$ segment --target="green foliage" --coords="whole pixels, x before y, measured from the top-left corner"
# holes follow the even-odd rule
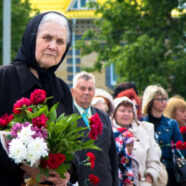
[[[58,102],[49,109],[45,102],[40,104],[34,105],[32,104],[29,106],[24,105],[20,108],[22,112],[18,114],[14,114],[14,118],[9,124],[9,128],[13,128],[11,127],[18,122],[21,123],[28,122],[33,124],[33,119],[42,115],[43,113],[47,119],[45,130],[46,128],[48,136],[46,140],[49,151],[50,154],[54,154],[59,153],[65,155],[65,161],[55,170],[63,177],[67,170],[70,168],[71,162],[74,158],[74,153],[81,150],[85,149],[89,149],[102,150],[93,143],[96,141],[88,137],[88,132],[85,136],[85,130],[89,129],[89,127],[81,127],[77,126],[78,120],[82,117],[77,114],[73,114],[69,116],[62,114],[58,117],[56,111],[59,104]],[[48,176],[49,170],[44,169],[40,168],[40,173],[35,180],[39,181],[42,173]],[[82,140],[83,137],[87,137],[87,141]],[[48,157],[43,158],[47,159]]]
[[[23,0],[25,1],[19,0],[11,0],[11,60],[13,60],[17,54],[17,52],[20,46],[23,33],[25,29],[27,24],[31,18],[32,17],[39,13],[39,10],[33,9],[31,9],[31,6],[29,0]],[[3,42],[2,35],[2,28],[1,26],[0,33],[0,66],[2,63],[2,40]],[[3,23],[3,0],[1,0],[0,3],[0,25],[4,24]]]
[[[47,123],[47,128],[48,136],[47,140],[48,146],[50,150],[50,153],[60,153],[65,155],[66,159],[64,163],[59,166],[60,167],[55,170],[62,176],[60,177],[64,177],[64,173],[70,168],[70,161],[72,161],[74,157],[75,156],[73,156],[75,152],[80,151],[84,149],[92,149],[101,150],[100,148],[95,145],[94,144],[94,140],[90,139],[88,141],[84,142],[81,138],[85,136],[85,131],[88,127],[86,128],[77,126],[77,121],[82,117],[77,114],[73,114],[69,116],[64,116],[66,115],[62,114],[57,118],[57,116],[56,109],[58,104],[56,104],[50,109],[49,114],[49,119]]]
[[[170,95],[177,94],[184,96],[186,95],[186,86],[178,87],[183,84],[186,78],[182,68],[186,66],[185,54],[186,44],[185,39],[186,41],[186,13],[182,12],[183,8],[181,7],[186,1],[186,0],[178,1],[180,0],[144,0],[140,3],[136,0],[115,0],[117,1],[106,0],[104,4],[100,5],[94,2],[90,5],[96,7],[96,13],[102,16],[94,22],[98,29],[85,32],[83,37],[90,40],[86,41],[78,41],[76,47],[81,49],[81,53],[83,56],[92,52],[97,52],[98,56],[95,63],[91,69],[101,71],[101,68],[112,63],[114,63],[117,73],[119,77],[118,82],[125,81],[135,81],[139,92],[142,92],[146,86],[150,84],[159,83],[169,91]],[[180,13],[179,17],[171,17],[171,11],[176,8]]]
[[[50,151],[52,153],[61,152],[59,153],[65,154],[68,152],[69,155],[75,153],[73,152],[79,151],[83,149],[95,149],[99,150],[99,148],[98,147],[94,145],[94,140],[89,140],[86,142],[84,142],[80,139],[85,136],[84,132],[86,128],[80,127],[77,126],[77,120],[81,118],[82,117],[76,114],[73,114],[69,116],[65,116],[64,114],[60,115],[58,119],[56,117],[56,113],[52,112],[53,114],[52,118],[54,118],[54,121],[53,121],[49,119],[47,131],[48,131],[48,139],[47,139]]]

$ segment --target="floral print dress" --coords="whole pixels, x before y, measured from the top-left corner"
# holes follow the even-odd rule
[[[132,159],[128,153],[125,145],[125,141],[127,136],[127,134],[129,130],[126,128],[121,128],[113,127],[113,131],[115,139],[117,151],[119,159],[119,168],[118,172],[119,176],[119,186],[123,186],[128,183],[134,183],[134,174],[132,168]]]

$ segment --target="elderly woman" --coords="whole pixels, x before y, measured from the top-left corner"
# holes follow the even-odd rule
[[[139,177],[138,186],[145,186],[149,185],[149,186],[156,182],[159,172],[159,170],[161,151],[158,144],[155,142],[154,135],[154,130],[153,125],[147,122],[141,122],[137,120],[136,108],[135,105],[129,98],[125,97],[120,97],[122,98],[118,98],[114,99],[115,112],[114,113],[112,119],[113,127],[118,128],[128,128],[133,134],[136,139],[134,142],[134,148],[131,154],[135,157],[139,164]]]
[[[93,99],[91,105],[101,110],[106,113],[110,116],[112,115],[114,109],[113,104],[113,99],[111,95],[111,94],[106,91],[102,89],[96,88],[95,94]]]
[[[71,33],[68,21],[63,15],[56,12],[48,12],[46,13],[40,14],[33,18],[28,24],[23,36],[22,43],[16,58],[15,59],[12,64],[0,67],[0,101],[1,105],[0,110],[0,116],[6,113],[10,114],[13,108],[13,104],[22,97],[29,97],[30,93],[35,89],[43,89],[47,92],[47,96],[53,96],[47,103],[50,108],[54,103],[59,102],[59,105],[57,111],[58,114],[64,113],[68,115],[72,113],[72,97],[67,85],[64,81],[56,77],[54,73],[62,62],[69,48],[71,40]],[[31,176],[35,176],[36,172],[31,168],[29,168],[24,165],[20,165],[14,164],[12,160],[10,160],[0,142],[0,177],[1,185],[14,186],[20,186],[23,181],[23,175],[25,171]],[[63,179],[56,177],[45,179],[53,182],[54,185],[64,185],[67,183],[62,183]]]
[[[131,89],[124,90],[120,92],[117,96],[117,97],[121,97],[125,96],[129,98],[129,99],[133,101],[134,104],[135,102],[137,113],[138,119],[141,120],[141,100],[139,96],[138,97],[133,88],[129,88]]]
[[[162,156],[161,160],[164,165],[166,166],[168,173],[168,185],[171,186],[179,185],[176,181],[175,179],[173,165],[173,159],[172,155],[171,148],[170,146],[166,146],[167,144],[171,144],[172,140],[175,144],[178,140],[183,141],[183,139],[180,132],[178,127],[178,123],[174,120],[166,117],[163,114],[163,113],[167,106],[168,95],[167,93],[161,86],[157,85],[149,85],[145,90],[143,95],[142,106],[142,114],[146,116],[143,120],[153,123],[155,128],[155,136],[156,140],[160,145],[162,152]]]

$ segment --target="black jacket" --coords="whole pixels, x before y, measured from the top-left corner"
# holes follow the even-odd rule
[[[3,114],[8,113],[8,114],[12,113],[13,105],[17,100],[23,97],[29,97],[31,92],[35,89],[39,88],[41,89],[43,88],[40,82],[30,71],[26,64],[17,62],[12,64],[0,67],[0,118]],[[23,179],[23,172],[14,162],[10,160],[0,142],[0,185],[5,186],[20,186]],[[59,91],[60,89],[59,95],[61,95],[60,100],[58,100],[60,103],[57,111],[58,115],[62,113],[69,115],[73,113],[72,106],[72,97],[69,89],[65,82],[60,79],[56,77],[55,83]]]
[[[95,142],[96,145],[102,149],[103,150],[83,150],[81,151],[76,153],[76,160],[73,162],[71,172],[71,182],[74,183],[78,180],[79,186],[83,185],[83,182],[87,179],[88,179],[89,174],[93,174],[100,178],[100,182],[97,186],[118,186],[118,162],[116,148],[110,121],[108,115],[101,111],[91,106],[91,110],[93,115],[97,113],[98,113],[101,120],[103,124],[103,129],[102,133]],[[96,158],[95,165],[94,169],[92,169],[88,166],[80,165],[79,163],[87,158],[87,152],[93,152]],[[83,118],[79,119],[78,126],[85,127],[86,127],[86,125],[83,120]],[[74,107],[74,113],[79,113],[76,107]],[[86,141],[87,139],[85,136],[82,140]],[[86,131],[89,132],[89,130]],[[88,184],[91,185],[93,184]]]

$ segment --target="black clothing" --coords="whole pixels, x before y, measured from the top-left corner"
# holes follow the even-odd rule
[[[48,69],[44,69],[39,67],[35,57],[36,40],[37,32],[41,19],[42,21],[43,16],[51,12],[47,12],[36,16],[29,22],[23,36],[22,43],[17,56],[12,64],[0,67],[0,116],[6,113],[11,114],[13,109],[13,104],[19,99],[23,97],[29,97],[31,92],[36,89],[44,89],[47,93],[47,97],[53,96],[53,98],[47,101],[48,106],[50,107],[57,102],[60,102],[57,110],[57,114],[66,113],[64,114],[69,115],[73,113],[72,105],[72,97],[69,89],[65,82],[60,79],[56,77],[54,73],[62,62],[70,46],[71,38],[71,31],[69,26],[69,40],[67,44],[66,50],[59,63],[59,64]],[[0,143],[0,185],[5,186],[20,186],[23,179],[23,172],[8,156]],[[39,80],[31,73],[29,69],[31,67],[37,71],[39,76]],[[61,13],[53,12],[60,15],[64,17]]]
[[[173,168],[167,168],[168,176],[168,181],[167,186],[186,186],[181,183],[178,183],[176,180],[174,172],[172,169]]]
[[[22,43],[20,48],[19,49],[18,54],[14,60],[13,63],[19,61],[19,62],[27,64],[28,67],[31,67],[37,71],[39,75],[40,82],[47,93],[48,97],[54,96],[54,98],[47,101],[50,108],[55,102],[61,98],[60,91],[56,85],[54,72],[55,72],[62,62],[70,46],[71,40],[71,33],[70,26],[68,23],[69,30],[68,34],[70,35],[69,38],[65,52],[60,61],[58,65],[48,68],[49,69],[40,68],[35,58],[36,38],[39,25],[42,19],[46,14],[50,13],[52,12],[47,12],[38,15],[31,19],[27,26],[22,39]],[[56,12],[53,13],[60,14],[58,15],[65,17],[61,14]]]
[[[100,181],[97,186],[118,186],[119,182],[118,181],[118,162],[116,148],[110,121],[109,117],[103,112],[91,106],[91,110],[93,115],[97,113],[98,113],[101,120],[103,124],[103,129],[102,133],[95,142],[95,146],[96,145],[102,149],[103,150],[83,150],[76,153],[76,159],[73,164],[71,171],[71,182],[74,183],[78,180],[79,186],[82,186],[84,182],[88,179],[89,175],[89,174],[93,174],[99,177]],[[79,162],[85,160],[87,157],[87,152],[92,152],[95,156],[96,160],[95,161],[95,165],[94,169],[92,169],[88,166],[80,165]],[[78,126],[81,127],[87,127],[84,121],[81,117],[78,122]],[[74,113],[79,113],[76,107],[74,107]],[[85,137],[81,140],[86,141],[89,139]],[[86,133],[90,132],[87,128]],[[92,186],[91,182],[87,185]]]
[[[158,125],[159,125],[162,119],[162,118],[163,117],[157,118],[153,116],[149,113],[149,122],[154,124],[155,132]]]
[[[27,97],[29,98],[31,92],[34,90],[38,88],[40,89],[44,89],[42,85],[38,79],[32,74],[26,64],[17,62],[12,64],[0,67],[0,89],[1,87],[0,95],[0,116],[6,113],[8,113],[8,114],[12,113],[13,108],[13,104],[19,99],[23,97]],[[60,102],[60,103],[57,110],[58,115],[64,112],[67,116],[68,115],[72,114],[73,110],[72,109],[72,97],[69,89],[65,82],[55,76],[55,84],[57,88],[55,88],[59,91],[58,93],[60,97],[56,101]]]
[[[31,73],[26,64],[17,62],[12,64],[0,67],[0,89],[1,87],[0,96],[0,116],[6,113],[11,114],[13,109],[13,104],[19,99],[23,97],[29,97],[31,92],[35,89],[39,88],[43,90],[43,87],[38,79]],[[23,179],[23,171],[12,161],[8,157],[0,142],[0,185],[7,186],[20,186]],[[69,115],[73,113],[72,106],[72,99],[70,91],[68,87],[65,82],[60,79],[55,77],[56,86],[59,91],[60,99],[56,101],[60,101],[57,111],[58,115],[62,113]]]

